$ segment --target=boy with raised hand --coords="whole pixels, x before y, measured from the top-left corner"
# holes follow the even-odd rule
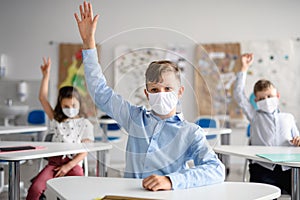
[[[246,74],[248,69],[253,62],[253,54],[243,54],[241,58],[242,63],[242,67],[239,73],[238,71],[234,92],[234,96],[237,102],[250,122],[251,129],[250,140],[251,145],[272,146],[288,146],[292,145],[299,146],[300,142],[299,132],[296,125],[293,115],[288,113],[283,113],[278,109],[279,101],[279,94],[274,85],[269,80],[261,79],[255,83],[254,88],[255,101],[258,108],[257,110],[252,106],[245,94],[244,90],[246,79]],[[250,182],[258,182],[270,184],[277,186],[282,189],[282,193],[286,193],[291,194],[291,169],[288,167],[261,162],[253,161],[249,164]]]
[[[143,188],[153,191],[195,187],[223,182],[225,178],[225,173],[224,166],[210,147],[205,138],[204,131],[196,124],[185,121],[181,113],[176,113],[176,107],[178,100],[183,94],[184,88],[181,84],[180,77],[180,72],[177,65],[169,61],[155,61],[150,64],[146,72],[146,83],[145,94],[153,110],[148,111],[145,107],[132,105],[114,92],[111,88],[106,85],[106,79],[102,73],[97,54],[95,40],[95,32],[98,19],[98,14],[94,17],[91,3],[84,2],[80,7],[80,18],[76,13],[75,17],[78,24],[80,34],[83,41],[83,61],[88,89],[96,105],[108,115],[114,119],[129,133],[126,151],[126,160],[125,177],[130,178],[143,178]],[[193,168],[188,168],[186,164],[188,160],[193,160],[195,165]]]

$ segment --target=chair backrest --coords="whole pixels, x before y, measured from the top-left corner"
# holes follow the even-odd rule
[[[200,127],[205,128],[217,128],[217,122],[213,119],[206,118],[202,118],[198,120],[197,119],[196,124],[198,124]]]
[[[249,138],[250,138],[250,134],[251,126],[252,125],[248,124],[246,132],[246,136]]]
[[[45,124],[46,120],[46,116],[44,111],[42,110],[31,110],[33,111],[29,112],[27,119],[27,122],[30,124],[36,124],[34,125],[41,124]]]
[[[106,129],[107,127],[106,131],[116,131],[121,130],[121,128],[119,124],[115,123],[113,124],[107,124]],[[111,136],[107,135],[107,139],[112,142],[113,141],[115,142],[120,140],[120,136]],[[99,118],[103,119],[112,119],[111,117],[107,115],[104,115]],[[95,137],[95,141],[103,141],[103,137],[99,136],[101,137]],[[100,127],[103,128],[103,126],[104,125],[100,124]]]
[[[45,136],[44,141],[45,142],[51,142],[53,137],[54,133],[49,133]]]
[[[200,117],[196,119],[195,123],[201,127],[204,128],[218,128],[219,126],[219,124],[218,119],[217,119],[212,116],[200,116]],[[210,135],[206,136],[207,139],[210,140],[208,139],[213,139],[217,137],[217,135]]]
[[[256,105],[255,98],[256,98],[254,94],[255,93],[251,93],[249,97],[249,100],[254,109],[257,110],[258,108],[257,103]]]
[[[114,124],[108,124],[107,129],[109,131],[115,131],[120,130],[120,126],[116,123]],[[113,119],[107,115],[104,115],[99,118],[103,119]],[[102,128],[102,125],[99,126]]]

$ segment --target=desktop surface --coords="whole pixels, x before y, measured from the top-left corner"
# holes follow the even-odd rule
[[[49,180],[47,184],[48,189],[56,195],[62,200],[66,199],[79,200],[100,199],[108,195],[152,199],[180,200],[185,199],[211,199],[234,200],[251,200],[258,199],[262,200],[265,199],[267,200],[276,198],[280,196],[280,189],[274,186],[265,184],[244,182],[227,182],[206,186],[194,188],[178,190],[152,192],[142,188],[142,179],[141,179],[94,177],[62,177]],[[73,192],[75,191],[81,191],[79,192]]]

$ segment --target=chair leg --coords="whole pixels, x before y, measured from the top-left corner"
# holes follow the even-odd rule
[[[247,178],[248,164],[248,159],[245,159],[244,167],[243,174],[243,182],[247,182]]]
[[[4,185],[5,187],[4,182],[4,170],[1,166],[0,171],[0,194],[4,189]]]

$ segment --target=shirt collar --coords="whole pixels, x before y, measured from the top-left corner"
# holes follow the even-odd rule
[[[163,120],[168,121],[172,121],[170,122],[175,121],[184,121],[184,117],[182,112],[178,113],[177,113],[169,118]],[[148,111],[150,114],[151,115],[156,119],[158,120],[162,120],[162,119],[154,114],[152,110]]]
[[[257,111],[261,113],[264,113],[272,115],[280,113],[280,111],[278,107],[273,113],[269,113],[259,109]]]

